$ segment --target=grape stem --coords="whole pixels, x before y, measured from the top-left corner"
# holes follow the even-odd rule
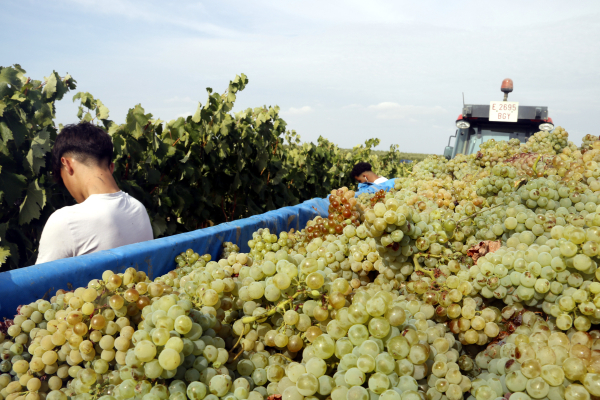
[[[281,356],[290,362],[290,363],[294,361],[293,360],[284,355],[280,353],[278,354]]]
[[[537,173],[537,172],[536,168],[539,160],[540,160],[541,156],[541,154],[539,154],[534,163],[532,167],[532,171],[533,170],[536,175]]]
[[[418,257],[422,254],[418,253],[413,256],[413,260],[415,268],[415,271],[419,271],[425,273],[423,274],[427,274],[433,281],[435,279],[433,271],[427,270],[420,266],[419,262],[418,261]],[[430,255],[428,256],[432,256],[434,255]],[[439,257],[441,256],[436,256]]]
[[[229,352],[231,353],[239,344],[240,343],[243,336],[243,334],[239,336],[237,341],[233,347],[231,348]]]
[[[238,357],[243,353],[244,349],[242,347],[239,352],[236,355],[233,360],[233,361],[237,360]],[[240,338],[242,337],[241,335]]]
[[[443,289],[450,290],[445,283],[440,284],[436,282],[435,274],[434,271],[428,270],[420,266],[418,259],[419,256],[429,257],[433,257],[446,259],[448,258],[441,255],[424,254],[422,253],[416,253],[413,257],[415,267],[415,271],[420,271],[429,276],[433,282],[432,285],[437,285],[439,289]]]
[[[245,324],[250,324],[264,318],[274,315],[278,309],[285,309],[285,306],[289,304],[296,298],[306,291],[302,290],[291,296],[286,300],[279,303],[274,307],[266,312],[256,316],[250,316],[242,318],[242,322]]]
[[[292,303],[293,300],[305,292],[304,290],[300,290],[295,294],[287,299],[279,303],[274,307],[266,312],[256,316],[251,316],[245,317],[241,320],[245,324],[250,324],[264,318],[274,315],[280,308],[284,310],[287,305]],[[239,337],[235,345],[230,349],[230,353],[238,346],[241,341],[243,334],[239,336]],[[235,356],[234,361],[240,355],[243,350]]]
[[[448,256],[441,255],[437,255],[426,253],[416,253],[415,256],[424,257],[431,257],[443,259],[447,261],[449,261],[452,259]],[[454,256],[454,259],[456,259],[456,256]]]
[[[484,212],[489,211],[493,209],[497,208],[504,205],[505,204],[498,204],[498,205],[485,209],[483,209],[471,215],[461,219],[457,222],[457,228],[460,223],[476,216]]]

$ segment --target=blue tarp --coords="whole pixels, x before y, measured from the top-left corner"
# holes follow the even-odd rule
[[[243,252],[249,252],[247,243],[252,237],[252,233],[261,228],[268,228],[274,233],[304,228],[308,220],[318,215],[327,217],[328,199],[316,198],[294,206],[286,207],[256,216],[186,233],[126,246],[82,256],[64,259],[6,272],[0,274],[0,317],[13,318],[19,305],[28,304],[46,296],[47,300],[59,289],[66,289],[87,286],[90,280],[100,278],[103,271],[123,272],[126,268],[133,267],[143,271],[153,278],[167,273],[175,267],[174,258],[190,247],[200,254],[211,254],[214,260],[220,253],[223,242],[230,241],[238,245]]]
[[[358,190],[355,195],[358,195],[364,193],[374,193],[382,189],[388,191],[394,188],[395,180],[397,178],[392,178],[382,183],[377,185],[370,183],[358,183]]]

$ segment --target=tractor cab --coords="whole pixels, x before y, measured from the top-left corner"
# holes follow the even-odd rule
[[[448,146],[444,149],[444,155],[447,159],[451,159],[460,154],[468,155],[478,152],[482,143],[490,139],[507,141],[511,139],[518,139],[523,143],[527,141],[529,137],[539,131],[551,131],[554,127],[552,120],[548,115],[548,107],[542,106],[520,106],[518,102],[507,102],[508,93],[513,91],[513,83],[511,79],[505,79],[502,83],[501,90],[504,94],[504,101],[491,101],[489,105],[464,104],[462,112],[456,120],[457,132],[449,138]],[[452,138],[456,139],[451,147]]]

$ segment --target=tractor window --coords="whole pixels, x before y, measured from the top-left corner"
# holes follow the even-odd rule
[[[475,132],[472,127],[467,129],[458,129],[457,131],[454,148],[454,156],[460,154],[471,154],[467,152],[468,148],[469,139]]]
[[[511,139],[516,138],[522,141],[528,138],[528,130],[520,129],[516,127],[512,129],[502,128],[480,128],[478,133],[479,133],[488,140],[494,138],[496,141],[501,140],[507,140]]]
[[[466,154],[471,154],[475,153],[480,150],[480,145],[485,141],[491,138],[478,133],[473,135],[471,135],[469,140],[467,149]],[[497,139],[494,137],[495,141],[500,139]],[[509,139],[504,139],[507,140]]]
[[[522,143],[526,142],[529,137],[533,132],[530,127],[516,125],[509,128],[505,127],[487,126],[483,126],[469,129],[469,137],[465,154],[472,154],[477,152],[480,148],[479,145],[488,140],[493,139],[497,141],[507,141],[514,138],[519,139]]]

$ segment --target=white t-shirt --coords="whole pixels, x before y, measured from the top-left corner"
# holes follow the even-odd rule
[[[377,179],[372,183],[374,184],[378,184],[386,182],[388,179],[384,177],[381,177]]]
[[[76,205],[64,207],[54,212],[49,218],[43,230],[40,241],[39,252],[36,264],[87,254],[153,239],[152,227],[145,207],[137,200],[126,193],[121,191],[111,194],[95,194],[90,196],[83,202]]]

